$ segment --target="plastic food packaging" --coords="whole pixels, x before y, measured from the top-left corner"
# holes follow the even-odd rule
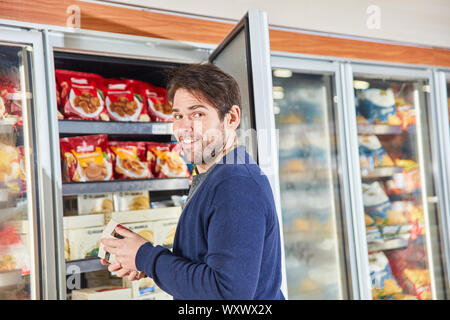
[[[363,201],[365,209],[365,213],[373,220],[375,221],[375,226],[387,225],[388,221],[388,211],[392,210],[392,204],[383,189],[379,182],[374,182],[370,184],[362,183],[363,195]],[[373,226],[373,223],[370,225]]]
[[[148,84],[146,84],[145,89],[145,96],[147,100],[148,110],[152,121],[159,122],[172,122],[173,120],[172,111],[172,107],[169,103],[166,98],[166,91],[164,88],[158,87]]]
[[[104,90],[105,94],[105,102],[106,108],[111,119],[115,121],[130,121],[134,122],[138,121],[142,122],[146,122],[150,121],[146,104],[143,97],[144,90],[140,82],[133,80],[127,80],[105,79],[105,86]]]
[[[108,143],[107,135],[92,135],[90,136],[69,137],[60,139],[61,153],[63,164],[63,180],[66,182],[77,182],[96,181],[113,180],[113,168]]]
[[[392,250],[386,252],[387,257],[393,274],[396,278],[403,289],[404,293],[412,295],[421,300],[431,299],[431,284],[426,262],[427,260],[427,255],[425,247],[423,245],[419,245],[414,242],[410,242],[408,247],[404,249]]]
[[[61,89],[60,94],[63,115],[66,119],[73,120],[98,120],[109,121],[110,119],[106,111],[104,100],[104,95],[101,89],[102,88],[103,78],[97,74],[57,69],[55,72],[57,81]]]
[[[154,177],[161,178],[184,177],[190,177],[190,173],[186,164],[181,155],[182,151],[181,146],[175,143],[165,143],[147,142],[147,160]]]
[[[378,138],[374,134],[369,136],[358,136],[360,163],[361,168],[372,169],[378,167],[390,167],[394,166],[394,163],[382,146]]]
[[[403,130],[407,130],[409,125],[414,125],[416,122],[416,118],[414,106],[409,103],[406,102],[405,99],[401,98],[397,98],[396,100],[395,98],[396,104],[396,108],[397,114],[401,122],[401,125]]]
[[[394,121],[396,117],[396,108],[394,94],[391,88],[385,90],[372,88],[360,91],[357,96],[358,103],[357,106],[357,110],[359,114],[365,117],[368,122],[373,123],[377,123],[386,124],[390,121]]]
[[[377,252],[375,253],[369,254],[369,267],[370,275],[372,286],[372,294],[375,299],[392,299],[394,294],[402,294],[402,288],[398,284],[392,273],[388,260],[383,252]]]
[[[22,125],[22,116],[21,95],[20,86],[17,73],[13,68],[9,68],[7,73],[0,74],[0,119],[9,118],[13,118],[15,123]]]
[[[0,229],[0,272],[5,271],[11,271],[19,269],[21,270],[22,275],[26,275],[30,274],[30,258],[28,250],[18,234],[17,234],[14,226],[10,225]]]
[[[144,179],[149,178],[152,176],[146,160],[146,142],[130,142],[110,141],[109,146],[113,154],[114,170],[116,179]]]

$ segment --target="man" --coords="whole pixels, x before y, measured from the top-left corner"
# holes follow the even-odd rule
[[[168,85],[168,98],[173,103],[174,134],[181,146],[187,161],[195,164],[199,174],[194,176],[187,200],[178,224],[173,245],[173,252],[160,246],[156,246],[129,230],[119,227],[115,229],[125,239],[102,239],[106,250],[116,255],[117,263],[107,268],[121,277],[127,276],[132,280],[145,275],[151,277],[159,287],[177,299],[285,299],[281,291],[281,252],[279,226],[272,191],[267,178],[242,146],[238,146],[236,132],[240,123],[240,94],[238,85],[234,79],[212,64],[195,64],[184,67],[175,73]]]

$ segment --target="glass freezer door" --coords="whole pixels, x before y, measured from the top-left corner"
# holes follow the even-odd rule
[[[404,76],[381,76],[374,74],[373,70],[367,73],[354,70],[353,83],[356,108],[357,136],[361,177],[362,196],[365,224],[372,295],[373,299],[416,299],[421,300],[444,299],[441,253],[439,248],[441,239],[438,230],[438,217],[439,205],[434,175],[436,171],[432,157],[430,128],[429,99],[430,87],[426,76],[421,81]]]
[[[311,62],[294,61],[290,63],[288,58],[273,59],[277,66],[273,70],[273,90],[275,121],[279,136],[278,144],[280,188],[288,293],[290,299],[325,299],[332,300],[349,298],[344,264],[344,240],[341,221],[342,217],[341,190],[339,175],[337,109],[337,105],[335,72],[325,72],[324,69],[334,69],[327,63],[318,67],[318,71],[298,71],[288,67],[298,67],[302,65],[306,68],[311,68]]]
[[[39,297],[39,282],[40,272],[37,266],[40,258],[40,254],[34,237],[36,230],[38,216],[35,177],[36,172],[34,155],[35,143],[34,129],[32,125],[35,100],[33,87],[32,66],[33,46],[29,45],[1,42],[3,34],[0,38],[0,299],[34,299]]]

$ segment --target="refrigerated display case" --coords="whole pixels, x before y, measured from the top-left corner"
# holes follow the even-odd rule
[[[47,120],[46,111],[45,81],[44,70],[40,61],[43,57],[42,38],[38,33],[0,29],[0,299],[23,300],[47,298],[55,297],[47,291],[55,282],[53,277],[55,265],[51,258],[53,254],[51,205],[52,197],[50,192],[46,193],[46,188],[50,187],[51,171],[49,164]],[[48,222],[51,230],[43,230],[40,225]]]
[[[359,197],[362,202],[362,212],[356,212],[364,217],[372,295],[372,299],[415,299],[424,300],[445,298],[445,255],[442,249],[442,243],[446,241],[446,235],[441,233],[440,224],[445,211],[444,198],[449,196],[439,192],[439,180],[436,174],[440,169],[437,160],[437,150],[432,146],[435,142],[432,128],[429,78],[431,74],[425,70],[406,70],[354,64],[352,68],[353,72],[353,96],[349,99],[355,103],[355,115],[361,185]]]
[[[76,119],[65,108],[67,102],[71,112],[81,106],[80,90],[77,94],[77,85],[91,86],[91,78],[114,79],[140,81],[158,87],[165,87],[170,72],[180,66],[190,63],[199,63],[208,60],[218,65],[237,79],[242,95],[241,141],[247,144],[249,151],[267,173],[279,207],[277,188],[277,164],[271,132],[273,124],[267,116],[267,110],[272,110],[271,91],[264,88],[271,88],[270,64],[267,17],[264,12],[251,10],[236,26],[218,47],[208,45],[90,31],[67,32],[63,30],[43,30],[46,47],[46,60],[54,183],[56,232],[58,279],[58,297],[62,299],[71,298],[72,289],[89,288],[99,283],[92,274],[106,269],[95,256],[101,231],[111,217],[130,224],[138,221],[140,226],[146,225],[145,233],[156,242],[160,240],[163,246],[173,235],[173,223],[161,223],[170,218],[177,218],[181,212],[180,208],[161,208],[172,202],[173,196],[186,196],[189,185],[189,177],[156,177],[141,179],[121,179],[91,172],[91,176],[100,177],[99,181],[85,181],[75,174],[67,174],[70,161],[79,159],[80,150],[73,143],[63,147],[62,141],[74,141],[74,137],[82,137],[79,143],[84,150],[100,148],[100,142],[88,142],[93,136],[104,135],[109,140],[169,143],[174,140],[171,123],[152,118],[148,121],[115,121],[99,116],[88,121],[88,114]],[[133,211],[118,212],[119,202],[126,203],[123,194],[138,191],[150,192],[146,202],[152,208]],[[74,82],[68,86],[55,77],[57,70],[69,70],[70,81]],[[108,107],[109,92],[97,95],[93,88],[88,99],[104,98]],[[98,274],[98,279],[104,279],[104,283],[113,287],[117,285],[117,279]],[[82,107],[85,113],[91,112],[90,107],[95,107],[97,112],[103,105],[91,100],[91,105]],[[248,135],[247,130],[266,129],[267,135]],[[71,90],[66,101],[60,101],[66,94],[67,87]],[[267,95],[254,95],[255,90],[263,91]],[[102,161],[109,161],[105,151]],[[87,168],[79,174],[87,176]],[[171,210],[171,214],[165,213],[161,209]],[[89,209],[82,209],[87,202]],[[161,230],[167,233],[163,239]],[[255,105],[262,111],[256,112]],[[78,75],[72,72],[85,72]],[[93,210],[96,214],[88,214]]]
[[[342,162],[339,147],[338,103],[336,83],[337,79],[337,67],[330,62],[311,61],[279,56],[272,56],[273,76],[273,91],[275,120],[278,136],[279,170],[281,205],[288,289],[289,299],[347,299],[354,296],[350,291],[349,271],[351,267],[347,265],[346,234],[343,223],[345,219],[342,179]]]

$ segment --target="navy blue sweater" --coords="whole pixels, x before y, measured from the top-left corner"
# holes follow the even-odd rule
[[[203,182],[188,201],[180,217],[174,240],[173,253],[165,248],[147,243],[139,248],[136,258],[137,269],[144,272],[153,279],[158,286],[176,299],[285,299],[281,291],[281,251],[279,227],[272,191],[268,179],[245,151],[244,147],[240,146],[229,152],[208,174]]]

